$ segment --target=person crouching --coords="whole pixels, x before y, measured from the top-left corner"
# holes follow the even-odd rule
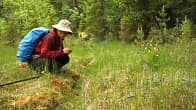
[[[47,70],[50,72],[55,72],[56,70],[59,71],[61,67],[68,63],[70,59],[69,56],[69,54],[73,51],[69,48],[64,48],[63,43],[64,38],[68,35],[73,33],[71,29],[71,24],[68,20],[64,19],[62,20],[60,20],[58,24],[52,25],[53,28],[49,30],[49,34],[45,35],[39,42],[35,49],[34,50],[32,57],[28,62],[28,63],[32,69],[38,72],[43,72],[41,71]]]

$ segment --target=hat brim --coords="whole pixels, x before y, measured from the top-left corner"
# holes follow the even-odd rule
[[[62,27],[57,24],[53,25],[52,26],[52,27],[58,30],[68,32],[68,33],[73,34],[72,30],[71,29]]]

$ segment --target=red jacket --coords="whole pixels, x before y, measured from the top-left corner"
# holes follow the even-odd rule
[[[53,39],[48,35],[45,35],[39,42],[34,51],[34,55],[40,54],[42,56],[40,57],[49,58],[59,58],[65,55],[62,49],[63,49],[63,44],[61,39],[55,34],[54,29],[50,29],[49,32],[54,37],[55,41],[55,47],[53,43],[54,43]],[[41,49],[41,53],[40,51]]]

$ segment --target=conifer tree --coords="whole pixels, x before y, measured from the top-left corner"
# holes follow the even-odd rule
[[[95,40],[103,40],[105,39],[106,25],[105,27],[106,20],[104,10],[104,2],[106,1],[102,0],[88,0],[83,4],[87,5],[83,8],[86,9],[82,11],[84,11],[84,13],[83,17],[85,17],[84,20],[81,21],[81,24],[85,25],[85,27],[83,27],[85,32],[91,35],[91,37],[95,38]]]
[[[156,16],[156,20],[157,20],[159,28],[161,32],[161,36],[162,42],[167,43],[168,40],[167,35],[167,27],[166,23],[170,20],[170,17],[167,16],[167,14],[165,10],[165,6],[163,4],[161,11],[159,11],[159,16]]]
[[[182,35],[183,38],[181,38],[188,42],[191,41],[191,36],[192,38],[191,33],[192,29],[191,28],[193,27],[192,23],[187,17],[186,15],[184,19],[184,20],[181,25],[181,29]]]

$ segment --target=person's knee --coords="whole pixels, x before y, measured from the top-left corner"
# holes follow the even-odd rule
[[[68,55],[66,55],[60,58],[56,59],[56,64],[57,62],[58,67],[61,67],[68,63],[69,63],[70,59]]]
[[[70,58],[67,54],[65,57],[65,64],[69,63],[70,59]]]

